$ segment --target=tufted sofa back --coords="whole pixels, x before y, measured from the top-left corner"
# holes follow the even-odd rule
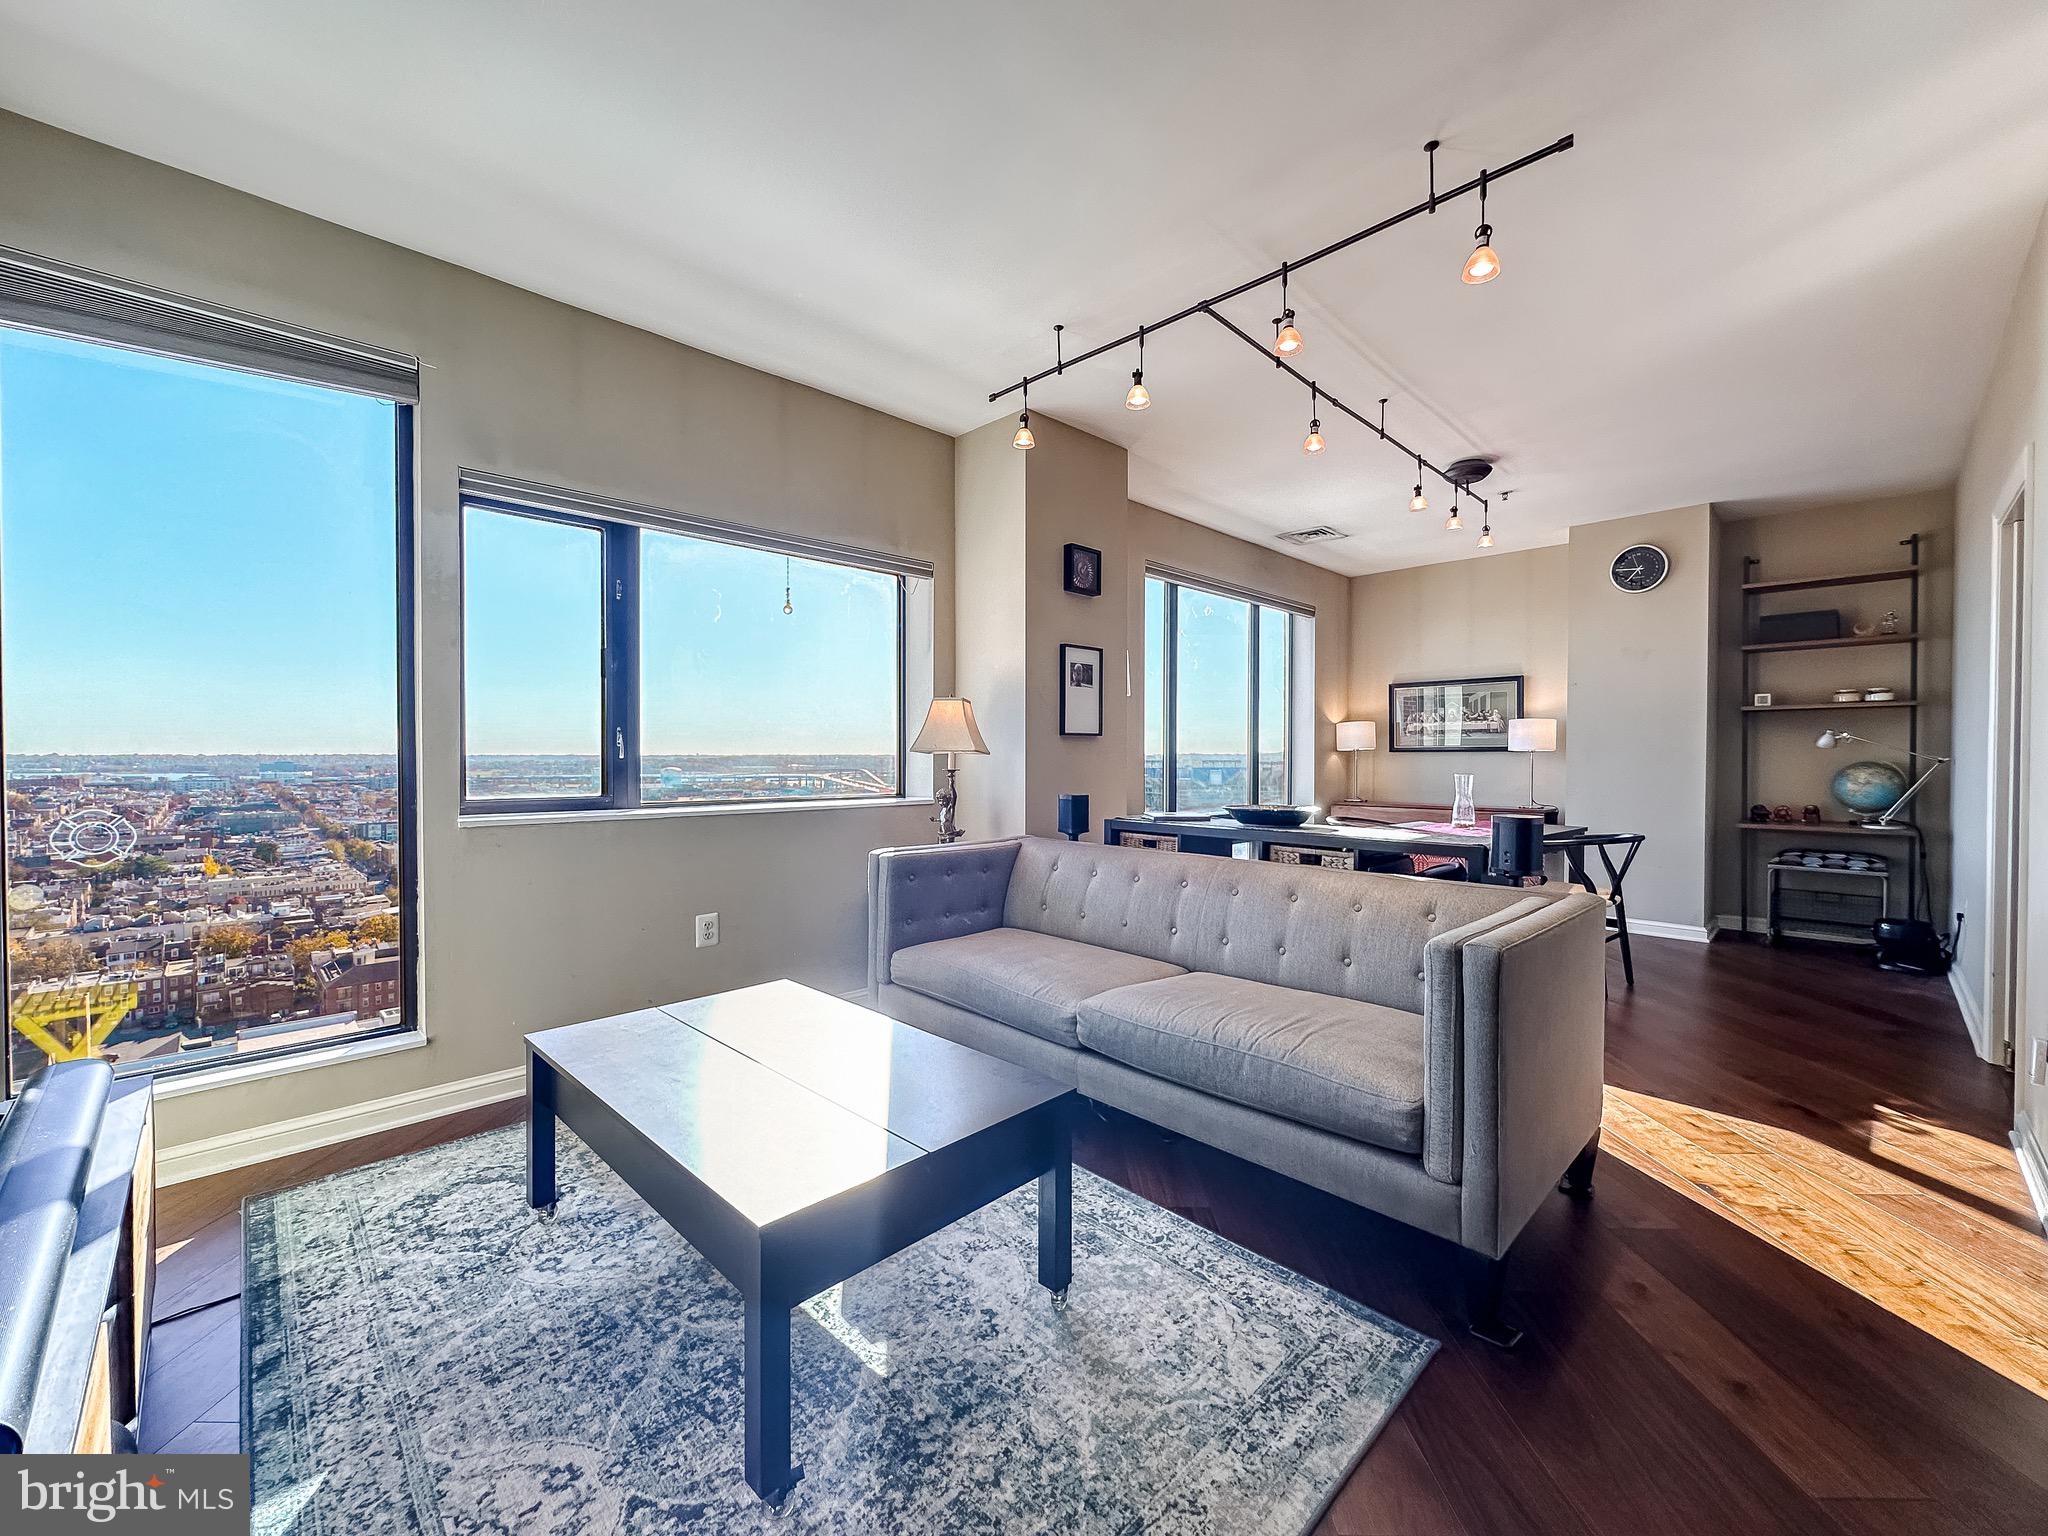
[[[1426,944],[1439,935],[1528,900],[1532,893],[1511,887],[1457,883],[1029,838],[1020,841],[1005,896],[1004,925],[1138,954],[1184,967],[1423,1013]]]

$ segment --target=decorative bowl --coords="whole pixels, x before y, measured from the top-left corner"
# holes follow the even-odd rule
[[[1306,824],[1314,814],[1313,807],[1253,806],[1227,806],[1228,815],[1246,825],[1296,828]]]

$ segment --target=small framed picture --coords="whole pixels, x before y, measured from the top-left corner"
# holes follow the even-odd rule
[[[1067,592],[1088,597],[1099,597],[1102,589],[1102,564],[1100,550],[1070,543],[1064,546],[1064,588]]]
[[[1103,732],[1103,651],[1098,647],[1063,643],[1060,648],[1060,734],[1067,736],[1101,736]]]
[[[1774,696],[1771,692],[1755,692],[1752,701],[1753,707],[1761,709],[1772,707]]]

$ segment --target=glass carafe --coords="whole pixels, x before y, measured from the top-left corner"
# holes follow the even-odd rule
[[[1453,775],[1454,795],[1450,820],[1453,825],[1461,827],[1477,826],[1477,817],[1473,797],[1474,775],[1469,773],[1457,773]]]

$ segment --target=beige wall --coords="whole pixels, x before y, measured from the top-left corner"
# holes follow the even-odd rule
[[[1716,704],[1715,892],[1718,914],[1734,918],[1740,901],[1741,837],[1731,829],[1747,809],[1741,793],[1742,707],[1756,689],[1770,691],[1777,703],[1823,701],[1839,686],[1891,686],[1902,699],[1913,696],[1908,647],[1765,654],[1752,663],[1752,689],[1744,690],[1742,662],[1744,557],[1759,557],[1755,579],[1766,580],[1884,568],[1907,563],[1900,539],[1922,533],[1921,632],[1931,637],[1922,648],[1919,684],[1921,751],[1944,755],[1949,751],[1953,613],[1953,497],[1942,491],[1723,522],[1717,601],[1717,645],[1722,681]],[[1847,710],[1758,715],[1752,728],[1751,799],[1772,805],[1816,803],[1832,819],[1850,814],[1830,799],[1827,784],[1838,768],[1871,758],[1907,766],[1905,755],[1848,744],[1825,753],[1812,744],[1821,729],[1836,725],[1887,743],[1909,740],[1906,711]],[[1846,634],[1856,621],[1875,621],[1889,609],[1910,621],[1909,586],[1900,582],[1773,594],[1758,600],[1762,614],[1838,608]],[[1926,831],[1935,912],[1943,912],[1948,888],[1950,773],[1942,772],[1913,801],[1913,814]],[[1894,909],[1903,911],[1906,842],[1871,846],[1895,860]],[[1753,863],[1750,872],[1752,917],[1760,917],[1765,892]],[[1759,849],[1798,844],[1797,832],[1758,837]]]
[[[1480,804],[1522,804],[1530,799],[1532,766],[1536,801],[1568,807],[1566,762],[1572,743],[1566,712],[1568,618],[1566,603],[1567,549],[1555,546],[1367,575],[1351,581],[1350,717],[1377,722],[1377,747],[1357,764],[1358,791],[1391,802],[1449,803],[1453,771],[1475,774],[1475,797]],[[1523,673],[1525,715],[1559,720],[1559,751],[1545,754],[1389,752],[1388,747],[1388,686],[1397,682]]]
[[[1056,835],[1058,795],[1087,793],[1095,839],[1103,818],[1126,813],[1130,767],[1140,748],[1125,701],[1126,585],[1120,578],[1132,563],[1126,547],[1127,455],[1122,448],[1050,418],[1033,415],[1038,447],[1012,456],[1027,460],[1025,564],[1012,576],[1026,591],[1026,663],[1029,748],[1023,830],[1040,835]],[[1101,649],[1102,736],[1060,735],[1060,647],[1066,643]],[[1093,599],[1064,591],[1064,548],[1069,541],[1102,551],[1102,593]],[[1133,657],[1132,690],[1142,695]]]
[[[1023,828],[1026,800],[1026,596],[1021,574],[1026,568],[1026,466],[1034,455],[1013,448],[1014,418],[1005,417],[955,440],[955,588],[972,598],[958,605],[955,632],[955,688],[970,700],[990,755],[959,757],[957,822],[969,837],[1011,836]]]
[[[1345,794],[1347,763],[1335,750],[1335,724],[1347,716],[1351,654],[1349,639],[1352,584],[1350,578],[1265,547],[1187,521],[1140,503],[1130,502],[1126,535],[1127,646],[1132,662],[1128,733],[1135,747],[1126,765],[1126,802],[1135,811],[1143,806],[1143,717],[1145,690],[1144,578],[1147,562],[1155,562],[1188,574],[1232,582],[1315,610],[1314,684],[1315,702],[1315,802],[1326,806]]]
[[[1627,886],[1631,921],[1667,924],[1702,934],[1707,924],[1712,660],[1710,599],[1716,537],[1711,509],[1703,505],[1574,527],[1567,546],[1568,664],[1572,759],[1567,812],[1596,830],[1647,833]],[[1608,573],[1615,554],[1635,543],[1655,543],[1671,558],[1670,575],[1648,593],[1625,593],[1613,586]]]
[[[929,838],[928,805],[661,816],[549,825],[457,826],[458,577],[455,491],[458,466],[479,468],[768,527],[820,534],[935,561],[939,682],[951,676],[954,450],[949,438],[15,116],[0,114],[0,239],[30,250],[420,356],[418,667],[424,1009],[429,1047],[165,1101],[160,1134],[168,1145],[516,1066],[523,1031],[785,974],[834,989],[860,982],[866,850]],[[698,951],[682,940],[694,912],[721,912],[722,944]]]
[[[1991,866],[1988,843],[1995,524],[2009,509],[2013,493],[2025,485],[2032,605],[2031,647],[2026,662],[2034,748],[2023,797],[2031,809],[2031,836],[2021,855],[2035,911],[2026,925],[2024,974],[2029,978],[2020,1026],[2014,1030],[2019,1066],[2015,1121],[2045,1177],[2039,1150],[2048,1140],[2048,1088],[2028,1081],[2031,1040],[2048,1034],[2048,924],[2037,913],[2048,884],[2048,703],[2048,521],[2039,498],[2041,446],[2048,441],[2048,220],[2044,220],[2025,264],[2001,349],[1970,439],[1956,493],[1954,761],[1952,799],[1955,838],[1953,907],[1966,913],[1965,942],[1956,978],[1976,1019],[1981,1049],[1988,1006],[2003,983],[1987,962],[1987,906]]]

